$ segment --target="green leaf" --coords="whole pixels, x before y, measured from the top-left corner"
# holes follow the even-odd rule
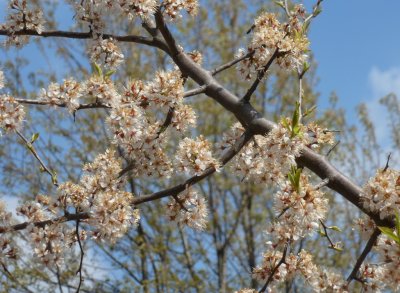
[[[54,171],[52,175],[52,182],[54,185],[58,184],[57,174],[58,173]]]
[[[308,22],[303,23],[302,30],[305,35],[308,30],[311,22],[308,21]]]
[[[34,133],[31,138],[31,143],[33,144],[39,137],[39,133]]]
[[[342,248],[338,246],[334,245],[335,246],[330,246],[330,248],[334,250],[339,252],[343,251],[343,248]]]
[[[322,10],[323,9],[319,8],[313,13],[314,17],[318,16],[322,11]]]
[[[281,1],[274,1],[275,4],[285,9],[284,3]]]
[[[397,211],[395,215],[396,219],[396,223],[395,221],[396,229],[397,236],[399,239],[400,235],[400,217],[398,212]]]
[[[296,106],[295,110],[293,114],[292,121],[292,128],[291,126],[292,132],[292,138],[299,134],[300,130],[299,124],[300,120],[300,104],[297,100],[296,102]]]
[[[310,108],[311,109],[306,110],[304,114],[303,113],[303,117],[305,117],[312,113],[317,108],[318,107],[315,105]]]
[[[104,76],[107,78],[111,77],[116,71],[117,70],[110,70],[106,72]]]
[[[300,187],[301,189],[300,182],[300,181],[302,169],[295,166],[291,166],[291,169],[288,175],[287,176],[293,188],[298,192],[300,192]]]
[[[391,228],[378,226],[379,230],[385,235],[392,239],[393,240],[397,243],[400,244],[400,240],[398,236],[393,232]]]
[[[311,67],[311,66],[308,62],[304,62],[303,67],[303,73],[306,73]]]
[[[283,120],[282,118],[282,123],[287,130],[291,131],[291,128],[286,118],[284,118]]]
[[[103,73],[101,67],[96,63],[92,63],[93,71],[100,77],[104,76],[103,75]]]
[[[329,229],[340,232],[343,231],[337,226],[330,226],[326,228]]]
[[[298,136],[300,133],[301,128],[299,127],[301,126],[297,125],[293,127],[292,131],[294,135],[294,136]]]

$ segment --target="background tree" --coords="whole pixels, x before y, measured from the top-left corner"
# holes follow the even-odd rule
[[[3,136],[2,163],[4,189],[8,195],[33,200],[40,194],[56,194],[58,182],[79,182],[82,172],[82,164],[90,162],[109,147],[114,137],[105,121],[114,106],[98,97],[81,98],[81,105],[70,113],[63,109],[49,109],[47,104],[67,106],[56,99],[61,97],[55,94],[52,102],[38,88],[47,88],[50,82],[62,83],[62,79],[72,76],[77,80],[87,80],[94,76],[103,76],[107,71],[89,67],[87,51],[92,52],[91,38],[97,38],[98,31],[123,36],[138,36],[147,31],[148,38],[116,38],[124,56],[124,61],[110,78],[122,90],[128,79],[152,80],[156,69],[171,70],[173,66],[171,59],[181,68],[187,93],[201,85],[196,95],[185,97],[185,104],[193,106],[197,114],[198,126],[189,133],[194,137],[201,134],[211,141],[217,154],[221,137],[238,118],[251,135],[266,134],[271,128],[271,123],[248,116],[253,107],[269,121],[279,123],[282,117],[291,117],[298,109],[295,102],[299,100],[299,72],[282,70],[276,63],[267,68],[268,73],[259,84],[239,78],[234,64],[228,63],[236,58],[238,48],[246,47],[254,32],[247,33],[255,18],[267,10],[276,12],[283,23],[287,21],[287,14],[300,13],[294,4],[282,2],[283,8],[263,1],[236,1],[234,6],[228,1],[202,1],[196,18],[187,17],[168,24],[179,43],[196,62],[199,54],[192,50],[201,51],[203,68],[222,70],[216,78],[226,89],[240,97],[254,84],[257,89],[249,102],[239,109],[211,86],[202,88],[206,72],[202,71],[199,75],[185,65],[185,59],[180,60],[175,46],[158,12],[146,19],[121,17],[120,12],[111,13],[99,12],[106,27],[104,32],[97,18],[95,3],[104,8],[108,1],[86,1],[74,3],[94,13],[85,15],[80,9],[70,15],[80,21],[67,31],[82,32],[67,38],[65,32],[50,33],[59,27],[55,13],[57,5],[51,2],[30,1],[29,9],[39,5],[45,9],[46,29],[28,28],[29,20],[22,20],[22,27],[13,30],[9,23],[0,32],[9,41],[27,35],[35,35],[36,46],[43,49],[43,61],[56,52],[65,66],[63,72],[32,72],[28,83],[20,76],[27,59],[5,60],[3,65],[7,90],[21,103],[33,105],[26,107],[29,117],[18,135]],[[207,177],[198,184],[199,193],[206,199],[209,207],[209,222],[204,232],[194,231],[179,224],[166,224],[166,199],[138,205],[141,216],[137,229],[130,229],[117,243],[85,241],[82,248],[86,252],[82,268],[85,282],[81,283],[75,274],[80,264],[81,250],[69,250],[62,264],[43,268],[30,254],[24,255],[10,268],[9,260],[3,263],[3,284],[6,290],[36,291],[45,289],[102,291],[187,292],[228,292],[246,287],[263,288],[270,276],[276,276],[278,271],[272,272],[260,283],[251,271],[261,263],[266,241],[265,228],[279,216],[273,205],[277,187],[245,180],[230,169],[224,168],[221,172]],[[337,268],[343,275],[349,274],[355,263],[347,260],[360,255],[365,243],[351,228],[355,213],[361,215],[360,207],[381,225],[379,214],[364,208],[358,199],[360,189],[350,182],[343,182],[341,173],[332,175],[332,167],[327,161],[306,151],[298,160],[298,164],[309,168],[323,179],[330,179],[325,184],[346,197],[342,199],[324,187],[329,201],[329,217],[319,224],[321,233],[291,244],[291,251],[298,252],[302,249],[312,252],[317,265]],[[345,121],[343,110],[335,107],[336,99],[333,95],[331,111],[322,114],[312,110],[306,119],[315,120],[324,129],[331,131],[340,130],[341,144],[334,149],[329,146],[320,150],[323,155],[329,153],[329,159],[336,164],[360,185],[374,173],[370,170],[385,167],[378,159],[381,150],[376,141],[373,126],[363,106],[359,108],[360,121],[365,130],[365,136],[360,138],[355,127]],[[179,174],[168,180],[155,179],[133,171],[126,176],[126,190],[138,196],[153,193],[184,182],[187,177]],[[317,103],[315,65],[310,58],[311,67],[301,79],[301,109],[305,111]],[[394,140],[398,103],[395,97],[389,96],[381,100],[390,109]],[[277,287],[288,292],[302,290],[305,281],[289,278]],[[170,131],[171,138],[163,147],[168,154],[176,150],[183,134]],[[145,12],[139,1],[132,1],[132,6],[121,6],[125,13]],[[168,133],[172,127],[168,119],[172,111],[168,110],[162,115],[156,114],[154,119],[165,122]],[[13,233],[16,242],[22,247],[31,241],[26,234]],[[24,15],[24,1],[12,1],[12,12]],[[114,266],[119,272],[111,276],[92,266]],[[38,160],[32,153],[39,154],[51,178],[38,171]],[[133,164],[120,144],[116,151],[125,160],[124,167]],[[160,9],[168,19],[168,8],[174,7],[176,1],[164,1]],[[320,8],[320,0],[310,14],[306,14],[303,20],[316,16]],[[23,137],[40,132],[39,138],[31,142]],[[173,197],[179,202],[178,192],[162,192]],[[326,229],[334,225],[342,227],[341,233],[335,232],[336,228]],[[190,1],[183,1],[184,8],[190,7]],[[74,218],[78,230],[82,221]],[[256,68],[255,74],[261,74],[264,70]],[[358,208],[348,204],[346,199],[356,204]],[[342,241],[345,249],[341,249],[337,241]],[[312,182],[321,183],[316,175]],[[102,35],[103,40],[109,40],[109,35]],[[56,38],[40,38],[47,34]],[[67,210],[67,217],[75,211]],[[101,261],[91,262],[90,257]],[[257,149],[257,139],[252,145]],[[229,64],[221,69],[220,64]]]

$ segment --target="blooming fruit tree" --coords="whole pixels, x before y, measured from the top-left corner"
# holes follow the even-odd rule
[[[80,254],[75,290],[80,291],[83,285],[84,245],[85,241],[115,242],[140,223],[140,205],[169,197],[162,217],[197,230],[208,229],[208,200],[197,191],[196,184],[216,172],[230,172],[245,182],[275,188],[273,204],[276,215],[275,220],[265,225],[268,240],[260,262],[249,274],[261,284],[259,288],[237,288],[237,292],[275,292],[286,279],[301,278],[310,292],[351,292],[355,283],[367,292],[377,292],[382,289],[400,290],[400,220],[397,214],[400,204],[400,173],[385,166],[363,186],[359,186],[333,166],[320,151],[323,145],[335,146],[335,133],[307,119],[313,110],[304,107],[303,79],[312,65],[308,64],[309,44],[307,33],[311,22],[320,12],[322,0],[318,0],[309,12],[300,4],[277,1],[283,13],[261,12],[248,30],[249,42],[245,49],[237,48],[236,58],[213,69],[202,67],[202,51],[188,51],[176,40],[173,27],[184,17],[196,17],[201,0],[98,0],[66,1],[74,8],[75,19],[86,31],[46,30],[46,15],[28,0],[11,0],[5,23],[0,26],[0,35],[6,36],[6,48],[25,46],[33,37],[85,39],[88,44],[88,56],[95,72],[86,80],[80,81],[71,76],[58,83],[52,83],[37,92],[36,100],[12,96],[6,92],[7,77],[0,70],[0,126],[4,135],[14,135],[20,138],[54,186],[55,194],[38,194],[34,200],[23,203],[15,211],[27,221],[17,223],[4,201],[0,207],[0,262],[5,274],[12,276],[13,263],[19,256],[18,244],[12,236],[21,232],[29,239],[36,258],[49,268],[59,268],[67,255],[77,248]],[[96,108],[106,109],[107,117],[104,122],[112,139],[107,150],[83,166],[80,181],[59,182],[57,175],[40,156],[35,146],[38,134],[26,139],[24,129],[29,122],[24,109],[31,105],[67,108],[71,115]],[[314,262],[312,251],[294,249],[297,244],[319,231],[328,239],[330,249],[341,250],[340,244],[332,242],[327,231],[336,228],[325,225],[329,201],[323,189],[331,189],[365,214],[356,222],[366,240],[364,249],[357,259],[350,274],[344,277],[328,267],[322,267]],[[281,117],[277,124],[266,119],[252,106],[252,99],[261,82],[269,73],[272,65],[280,70],[296,72],[298,93],[291,117]],[[170,59],[169,69],[156,71],[149,80],[130,80],[127,84],[113,77],[125,60],[120,43],[136,43],[155,48]],[[184,100],[203,93],[233,115],[237,121],[215,144],[196,130],[196,110]],[[127,174],[136,178],[146,177],[167,181],[176,176],[187,176],[187,180],[170,188],[145,195],[136,195],[126,191]],[[142,23],[143,35],[120,35],[110,33],[107,20],[108,13]],[[218,81],[218,75],[231,68],[236,68],[238,76],[251,82],[240,97]],[[371,250],[376,252],[377,263],[366,263],[365,259]],[[177,137],[180,141],[172,148],[170,142]]]

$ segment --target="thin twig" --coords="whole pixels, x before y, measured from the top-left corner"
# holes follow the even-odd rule
[[[92,39],[93,37],[92,32],[76,32],[53,30],[55,31],[46,31],[39,33],[34,30],[22,30],[14,32],[12,34],[18,36],[22,35],[26,36],[47,37],[55,37],[77,39]],[[166,44],[157,38],[150,38],[142,36],[130,35],[121,36],[109,34],[103,34],[102,37],[104,39],[109,39],[111,38],[120,42],[130,42],[142,44],[147,45],[158,48],[165,51],[167,50]],[[6,30],[0,30],[0,35],[9,36],[10,32]]]
[[[330,244],[330,248],[335,249],[336,251],[337,247],[336,246],[331,239],[329,235],[327,230],[327,226],[325,224],[322,220],[319,220],[324,230],[324,235],[328,240]]]
[[[304,22],[305,24],[311,21],[311,19],[317,16],[318,14],[319,8],[320,10],[320,5],[322,4],[323,0],[318,0],[316,4],[314,5],[312,13],[306,18]]]
[[[268,286],[271,282],[274,275],[281,265],[285,262],[286,256],[288,249],[288,243],[286,243],[284,249],[282,257],[278,263],[274,268],[270,274],[266,282],[263,287],[259,290],[259,293],[265,292],[268,287]]]
[[[347,279],[347,280],[348,285],[352,280],[356,278],[358,272],[363,262],[374,245],[381,232],[377,227],[372,234],[365,247],[362,253],[357,260],[355,265],[351,273],[350,274]]]
[[[28,225],[32,224],[36,227],[45,227],[45,226],[59,223],[63,223],[69,221],[84,220],[89,219],[89,214],[87,213],[79,213],[77,214],[67,214],[63,216],[48,220],[36,222],[25,222],[11,226],[0,226],[0,234],[8,232],[19,231],[27,228],[29,226]]]
[[[202,86],[198,88],[191,90],[188,91],[183,94],[183,97],[188,97],[193,96],[204,93],[205,92],[207,87],[205,86],[206,85]]]
[[[76,273],[77,274],[79,274],[79,283],[77,288],[76,293],[79,293],[80,291],[81,286],[83,282],[82,270],[83,262],[84,252],[80,238],[79,231],[79,225],[80,221],[79,218],[76,222],[76,234],[78,243],[80,250],[80,261],[78,269]]]
[[[390,155],[388,155],[386,164],[383,170],[383,172],[387,172],[386,171],[389,167],[389,162],[391,157],[391,153],[388,154]]]
[[[287,16],[289,18],[291,17],[290,12],[288,5],[288,1],[286,0],[284,0],[284,9]]]
[[[68,106],[65,103],[57,104],[52,103],[48,101],[41,100],[27,99],[15,99],[18,103],[22,104],[35,105],[45,105],[59,107],[60,107],[64,108]],[[75,111],[85,109],[106,108],[111,108],[111,106],[103,103],[95,102],[96,103],[92,103],[80,104]]]
[[[251,87],[248,90],[244,96],[243,95],[242,101],[249,102],[251,97],[256,90],[261,81],[264,77],[266,73],[272,64],[274,60],[278,55],[279,50],[280,49],[276,48],[273,54],[270,58],[266,65],[259,71],[258,70],[257,76]]]
[[[57,181],[56,174],[49,169],[45,164],[36,151],[33,145],[34,144],[28,141],[28,140],[20,131],[16,130],[16,132],[20,138],[24,141],[25,145],[38,161],[45,172],[49,174],[51,178],[53,184],[58,187],[59,186]]]
[[[200,175],[194,176],[182,183],[173,187],[145,196],[134,198],[131,204],[136,206],[143,203],[163,198],[164,197],[176,195],[193,185],[205,178],[213,174],[216,170],[214,167],[209,167]],[[85,220],[90,218],[89,213],[78,213],[74,214],[69,214],[49,220],[37,222],[26,222],[11,226],[0,226],[0,234],[13,231],[17,231],[25,229],[28,225],[32,224],[38,227],[44,227],[48,225],[70,221]],[[246,144],[250,140],[252,136],[248,130],[236,141],[236,143],[221,156],[220,161],[222,166],[229,162]],[[120,172],[119,176],[122,176],[128,172],[124,170]],[[126,169],[129,171],[129,165]]]
[[[326,157],[328,157],[332,152],[340,143],[342,141],[338,140],[328,151],[326,154]]]
[[[60,275],[60,270],[58,265],[56,265],[57,272],[56,270],[57,282],[59,287],[60,293],[63,293],[62,285]]]
[[[200,175],[193,176],[185,181],[185,182],[170,188],[160,191],[156,192],[152,194],[134,198],[132,202],[133,205],[137,205],[142,203],[160,199],[164,197],[176,195],[184,190],[216,172],[216,168],[212,167],[209,167]],[[219,160],[222,166],[229,162],[243,147],[251,138],[252,136],[249,131],[246,131],[238,140],[234,145],[223,154]]]
[[[323,187],[324,187],[329,184],[329,180],[330,179],[326,178],[325,179],[318,184],[319,185],[314,186],[314,190],[318,190],[322,188]]]
[[[303,76],[305,71],[303,70],[302,72],[298,74],[299,86],[298,106],[299,110],[299,121],[298,121],[300,124],[302,117],[302,111],[303,93],[303,85],[302,80],[303,82]]]
[[[212,70],[211,71],[211,75],[214,76],[223,71],[231,67],[245,59],[252,57],[255,53],[255,50],[253,50],[242,56],[234,59],[231,61],[216,68]]]

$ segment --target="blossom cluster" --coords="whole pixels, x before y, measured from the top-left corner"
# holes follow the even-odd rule
[[[275,127],[265,136],[258,135],[248,144],[242,150],[233,160],[232,167],[234,172],[246,180],[250,180],[259,183],[276,183],[280,180],[283,180],[289,172],[291,167],[296,164],[295,159],[299,154],[301,149],[304,145],[304,138],[297,137],[291,138],[290,131],[281,124]],[[232,143],[241,131],[235,128],[239,127],[236,123],[229,134],[224,135],[224,142],[220,145],[223,150]]]
[[[107,69],[114,69],[118,67],[122,63],[124,59],[124,55],[122,54],[120,49],[117,45],[116,41],[112,39],[103,39],[99,38],[94,40],[89,50],[90,56],[90,60],[94,63],[99,63],[103,65]]]
[[[190,187],[176,196],[171,198],[171,199],[167,206],[167,215],[170,220],[178,223],[183,224],[195,229],[201,230],[205,229],[207,223],[207,219],[208,213],[206,202],[204,198],[198,195],[197,191],[191,188]]]
[[[400,273],[398,268],[400,267],[400,245],[386,235],[380,235],[374,248],[378,255],[378,263],[364,264],[360,267],[358,274],[359,279],[362,280],[362,285],[365,292],[385,292],[389,288],[396,292],[400,291]]]
[[[193,16],[197,13],[198,5],[198,0],[164,0],[161,4],[156,0],[117,0],[113,1],[109,0],[84,0],[82,1],[72,1],[72,4],[76,12],[76,18],[81,22],[87,24],[96,37],[103,35],[105,26],[106,25],[104,11],[111,12],[128,17],[128,19],[132,19],[135,17],[139,17],[144,21],[154,14],[160,5],[163,9],[163,13],[172,20],[180,18],[182,10],[186,10],[189,14]]]
[[[296,255],[292,253],[283,257],[283,253],[279,251],[266,252],[263,256],[263,261],[261,266],[257,267],[253,270],[253,277],[260,281],[264,282],[272,275],[272,285],[279,283],[299,275],[303,278],[306,283],[311,287],[314,292],[331,292],[344,293],[348,292],[347,285],[345,281],[337,274],[329,271],[323,270],[313,263],[311,254],[303,250]]]
[[[165,14],[170,17],[170,19],[174,20],[174,19],[182,17],[180,13],[181,10],[185,10],[192,16],[196,15],[197,14],[199,3],[198,5],[198,0],[163,0],[162,6],[163,4],[164,8],[164,14]]]
[[[4,268],[9,259],[16,259],[18,254],[18,250],[16,247],[15,243],[8,237],[1,235],[0,238],[0,263]],[[4,227],[5,226],[9,226],[11,223],[12,214],[6,210],[6,207],[4,202],[0,200],[0,225]]]
[[[146,88],[146,92],[148,95],[148,100],[150,104],[161,108],[167,111],[170,107],[174,107],[177,105],[181,105],[183,101],[183,95],[184,91],[183,82],[180,71],[178,70],[174,70],[172,71],[162,71],[156,72],[155,79],[151,82],[147,84]]]
[[[390,169],[379,169],[374,177],[369,180],[363,187],[361,195],[361,200],[364,207],[372,212],[375,212],[379,214],[381,219],[394,215],[396,211],[400,210],[400,172],[396,170]]]
[[[59,106],[64,104],[68,108],[70,112],[74,112],[79,106],[79,98],[82,94],[82,89],[80,84],[72,78],[64,80],[62,84],[55,83],[51,83],[48,87],[48,89],[41,89],[38,97],[43,101],[47,102],[51,105]]]
[[[36,200],[24,204],[17,209],[17,213],[28,218],[30,224],[27,230],[30,235],[36,256],[46,265],[58,264],[62,262],[67,249],[73,246],[78,240],[76,228],[64,223],[55,221],[44,224],[35,225],[32,223],[40,223],[63,213],[74,211],[79,214],[87,214],[86,218],[82,220],[85,229],[79,230],[79,240],[83,242],[89,234],[93,239],[106,240],[113,242],[124,235],[129,228],[136,225],[139,220],[139,211],[132,206],[133,195],[123,190],[124,180],[120,178],[121,162],[115,158],[115,152],[108,150],[103,154],[99,154],[93,162],[85,165],[83,169],[84,173],[78,185],[68,181],[59,186],[57,197],[53,198],[42,195],[37,196]]]
[[[157,8],[158,2],[157,0],[119,0],[117,1],[111,1],[115,3],[113,4],[119,5],[122,11],[131,18],[135,15],[145,19],[149,17],[153,14],[154,14]]]
[[[368,240],[370,236],[373,232],[375,230],[376,226],[375,222],[370,218],[368,217],[362,217],[364,218],[359,218],[354,221],[354,225],[361,233],[361,238],[364,240]]]
[[[247,51],[253,54],[239,63],[239,71],[246,79],[250,79],[253,74],[268,64],[271,57],[275,54],[278,65],[286,69],[298,69],[306,61],[307,57],[306,52],[308,51],[309,41],[302,30],[302,26],[300,20],[302,16],[301,10],[294,10],[297,12],[292,14],[288,24],[281,24],[274,13],[264,13],[258,17],[256,19],[252,29],[253,34],[252,39],[248,47]],[[237,54],[237,58],[246,56],[246,50],[240,49]]]
[[[400,273],[399,269],[400,265],[400,245],[386,235],[381,235],[378,239],[378,241],[375,248],[378,254],[383,265],[381,267],[382,272],[378,272],[374,282],[379,281],[384,283],[395,291],[400,291]]]
[[[362,264],[359,270],[359,277],[362,281],[363,292],[368,293],[380,293],[386,286],[384,282],[386,281],[388,276],[386,276],[387,272],[385,266],[375,264]],[[392,275],[391,271],[389,276],[393,276]],[[399,279],[397,278],[397,284]]]
[[[287,126],[288,119],[284,119],[277,125],[265,136],[257,135],[252,139],[232,161],[231,167],[236,174],[246,180],[252,181],[256,183],[276,183],[284,181],[292,166],[296,165],[295,159],[299,156],[300,152],[303,147],[318,148],[324,144],[332,144],[334,140],[332,132],[327,131],[313,123],[306,125],[299,125],[299,134],[293,135],[292,131]],[[233,146],[235,142],[245,130],[239,123],[235,123],[229,131],[223,135],[223,140],[219,143],[218,147],[221,152]]]
[[[120,99],[120,95],[117,90],[113,82],[109,77],[100,75],[94,75],[86,81],[81,85],[82,89],[82,97],[90,97],[95,98],[96,101],[109,105],[114,105],[119,103]]]
[[[206,169],[210,167],[214,168],[218,171],[220,163],[213,156],[211,150],[211,145],[203,136],[199,136],[199,137],[195,139],[187,138],[183,139],[179,144],[176,156],[177,164],[179,171],[187,173],[191,175],[201,175]]]
[[[51,215],[50,211],[46,207],[46,202],[42,196],[38,196],[42,201],[29,201],[17,208],[17,214],[24,216],[28,219],[31,224],[27,227],[27,231],[30,235],[31,243],[34,249],[35,256],[43,263],[48,266],[55,264],[59,265],[63,260],[66,249],[72,241],[72,237],[67,237],[68,233],[73,233],[72,228],[68,228],[65,224],[58,223],[39,226],[35,226],[33,223],[38,222],[42,222],[49,219]]]
[[[327,211],[328,201],[321,190],[315,188],[309,184],[307,175],[302,174],[300,180],[300,188],[295,188],[290,182],[286,181],[280,183],[280,188],[274,197],[274,208],[279,216],[276,222],[272,223],[267,230],[274,242],[273,245],[275,247],[289,241],[294,242],[307,235],[311,234],[319,228],[320,221],[324,220]]]
[[[80,105],[80,99],[87,98],[93,98],[98,102],[108,105],[112,105],[119,102],[119,95],[111,79],[103,76],[94,75],[86,81],[80,83],[72,78],[65,79],[61,84],[55,83],[50,84],[47,89],[41,89],[38,95],[39,100],[55,106],[66,106],[71,113],[72,113],[78,109]]]
[[[7,132],[14,130],[18,130],[21,126],[25,116],[25,112],[23,106],[17,102],[14,98],[8,95],[0,95],[0,128],[4,129]]]
[[[114,142],[120,146],[137,167],[132,169],[134,176],[146,175],[147,176],[164,176],[168,177],[172,172],[172,163],[169,159],[165,151],[171,133],[166,129],[170,126],[180,132],[186,131],[190,126],[194,126],[196,121],[196,115],[192,108],[188,105],[183,103],[183,80],[179,71],[174,70],[169,72],[158,72],[153,80],[147,83],[140,81],[133,81],[129,84],[114,105],[107,122],[114,136]],[[166,117],[164,122],[160,119],[165,112]]]
[[[24,30],[31,30],[36,31],[39,35],[43,30],[44,24],[43,13],[39,8],[33,9],[29,7],[26,0],[11,0],[9,4],[9,8],[11,9],[11,13],[7,16],[7,20],[5,24],[0,24],[0,29],[8,31],[9,35],[6,45],[14,45],[19,46],[24,44],[28,42],[28,36],[19,36],[15,35],[16,32]]]
[[[97,238],[114,241],[124,235],[129,227],[136,225],[139,219],[139,215],[138,210],[132,207],[131,202],[133,198],[132,194],[126,192],[122,189],[125,183],[123,178],[120,178],[121,166],[121,162],[115,158],[115,152],[108,150],[103,154],[97,156],[93,163],[86,164],[83,169],[86,174],[81,178],[80,185],[83,190],[77,194],[81,197],[78,201],[71,201],[76,209],[82,212],[89,212],[91,216],[88,222],[91,226],[93,231],[93,235]],[[60,186],[61,194],[60,203],[64,202],[69,203],[70,196],[73,195],[74,188],[71,190],[65,185]]]

